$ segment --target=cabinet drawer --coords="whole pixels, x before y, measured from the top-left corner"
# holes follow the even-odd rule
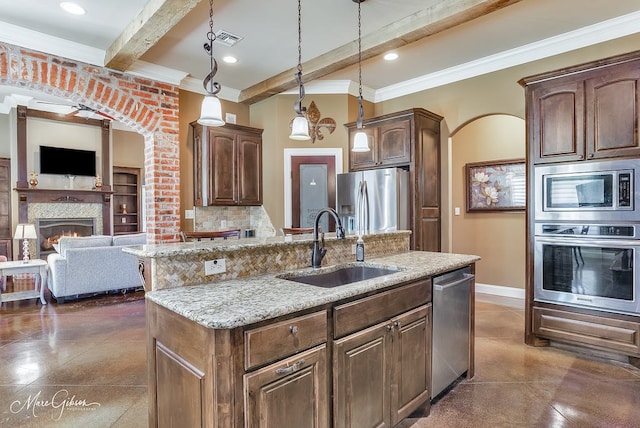
[[[406,311],[431,301],[431,279],[425,279],[395,289],[342,305],[334,307],[334,336],[338,338],[386,320]]]
[[[533,307],[533,319],[534,323],[533,330],[534,334],[547,338],[561,340],[593,347],[623,352],[630,355],[640,355],[640,323],[633,322],[551,309]]]
[[[245,370],[253,367],[277,360],[287,356],[325,342],[327,338],[327,318],[326,311],[322,311],[254,329],[245,331]]]

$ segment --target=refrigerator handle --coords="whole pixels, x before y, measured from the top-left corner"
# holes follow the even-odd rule
[[[369,191],[367,188],[367,181],[360,181],[360,189],[358,193],[358,234],[361,236],[365,234],[369,233]]]

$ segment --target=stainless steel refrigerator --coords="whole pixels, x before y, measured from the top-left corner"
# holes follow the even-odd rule
[[[388,168],[346,173],[337,175],[337,210],[347,234],[364,234],[368,233],[409,229],[410,207],[409,172],[405,170],[396,168]]]

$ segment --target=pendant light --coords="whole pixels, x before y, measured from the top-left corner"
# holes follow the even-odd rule
[[[309,134],[309,125],[306,116],[306,107],[302,107],[302,101],[305,95],[305,92],[302,80],[301,49],[301,0],[298,0],[298,63],[297,68],[298,72],[295,75],[299,90],[299,98],[294,105],[294,110],[297,114],[292,123],[292,131],[289,138],[295,140],[310,140],[311,138]]]
[[[358,76],[359,82],[358,115],[356,125],[357,132],[354,137],[354,142],[352,152],[366,152],[370,151],[368,140],[366,133],[364,132],[363,121],[364,112],[363,107],[362,85],[361,56],[361,3],[366,0],[352,0],[358,4]]]
[[[214,57],[213,46],[216,37],[213,28],[213,0],[209,0],[210,7],[209,16],[209,30],[207,34],[208,42],[204,44],[204,50],[208,53],[210,60],[210,71],[204,79],[203,84],[206,94],[202,103],[200,117],[197,122],[204,126],[223,126],[225,123],[222,117],[221,103],[217,95],[221,91],[221,86],[218,82],[214,82],[214,77],[217,72],[217,63]]]

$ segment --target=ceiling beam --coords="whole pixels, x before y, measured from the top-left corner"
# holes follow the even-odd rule
[[[440,0],[435,4],[412,15],[390,24],[371,34],[362,37],[362,61],[381,54],[389,50],[401,47],[485,15],[515,3],[522,0]],[[358,62],[358,47],[357,40],[351,42],[303,63],[303,81],[306,82],[318,79],[334,72],[341,70]],[[297,71],[297,67],[278,74],[241,91],[239,98],[239,102],[247,104],[255,103],[297,86],[294,76]]]
[[[118,71],[125,71],[161,38],[194,8],[202,0],[150,0],[143,9],[118,37],[108,49],[105,54],[105,66]]]

